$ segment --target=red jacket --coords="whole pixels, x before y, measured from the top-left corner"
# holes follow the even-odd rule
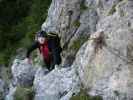
[[[40,52],[42,55],[44,59],[44,62],[47,64],[51,64],[52,61],[53,65],[58,64],[58,66],[61,62],[61,58],[60,54],[62,50],[62,48],[60,46],[60,41],[59,37],[55,37],[57,38],[50,38],[46,41],[45,42],[44,44],[41,44],[37,41],[34,42],[28,49],[26,55],[27,58],[29,58],[32,51],[38,48],[40,51]]]
[[[49,64],[51,63],[51,57],[50,52],[48,46],[48,42],[49,41],[45,40],[44,44],[40,44],[39,47],[40,52],[42,55],[45,62]]]

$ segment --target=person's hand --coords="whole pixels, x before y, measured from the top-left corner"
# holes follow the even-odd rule
[[[29,58],[25,58],[25,62],[29,64],[32,64],[32,60]]]

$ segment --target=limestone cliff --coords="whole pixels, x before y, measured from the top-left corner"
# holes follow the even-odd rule
[[[18,63],[14,61],[12,68],[13,77],[16,81],[15,86],[19,85],[24,87],[27,82],[31,84],[26,84],[27,85],[33,86],[35,93],[35,100],[70,100],[71,96],[76,93],[82,88],[84,88],[88,94],[94,96],[99,95],[105,100],[133,100],[133,78],[132,80],[133,72],[133,0],[53,0],[50,7],[48,11],[48,16],[46,20],[42,26],[42,29],[48,32],[54,32],[58,34],[61,38],[61,42],[63,49],[62,57],[63,61],[61,65],[57,67],[52,71],[48,73],[45,68],[41,68],[38,64],[34,65],[30,65],[23,63],[17,59]],[[10,98],[6,100],[11,100]],[[9,97],[12,95],[8,95]]]

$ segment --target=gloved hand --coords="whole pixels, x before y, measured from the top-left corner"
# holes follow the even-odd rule
[[[25,58],[24,61],[29,64],[32,64],[32,59],[29,58]]]

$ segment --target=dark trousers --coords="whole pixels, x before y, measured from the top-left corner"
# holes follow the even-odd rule
[[[51,63],[45,63],[46,66],[48,70],[50,70],[54,69],[55,65],[57,65],[61,64],[61,57],[60,52],[57,48],[57,50],[53,50],[52,53],[52,58]],[[45,61],[44,60],[44,62],[45,62]]]

